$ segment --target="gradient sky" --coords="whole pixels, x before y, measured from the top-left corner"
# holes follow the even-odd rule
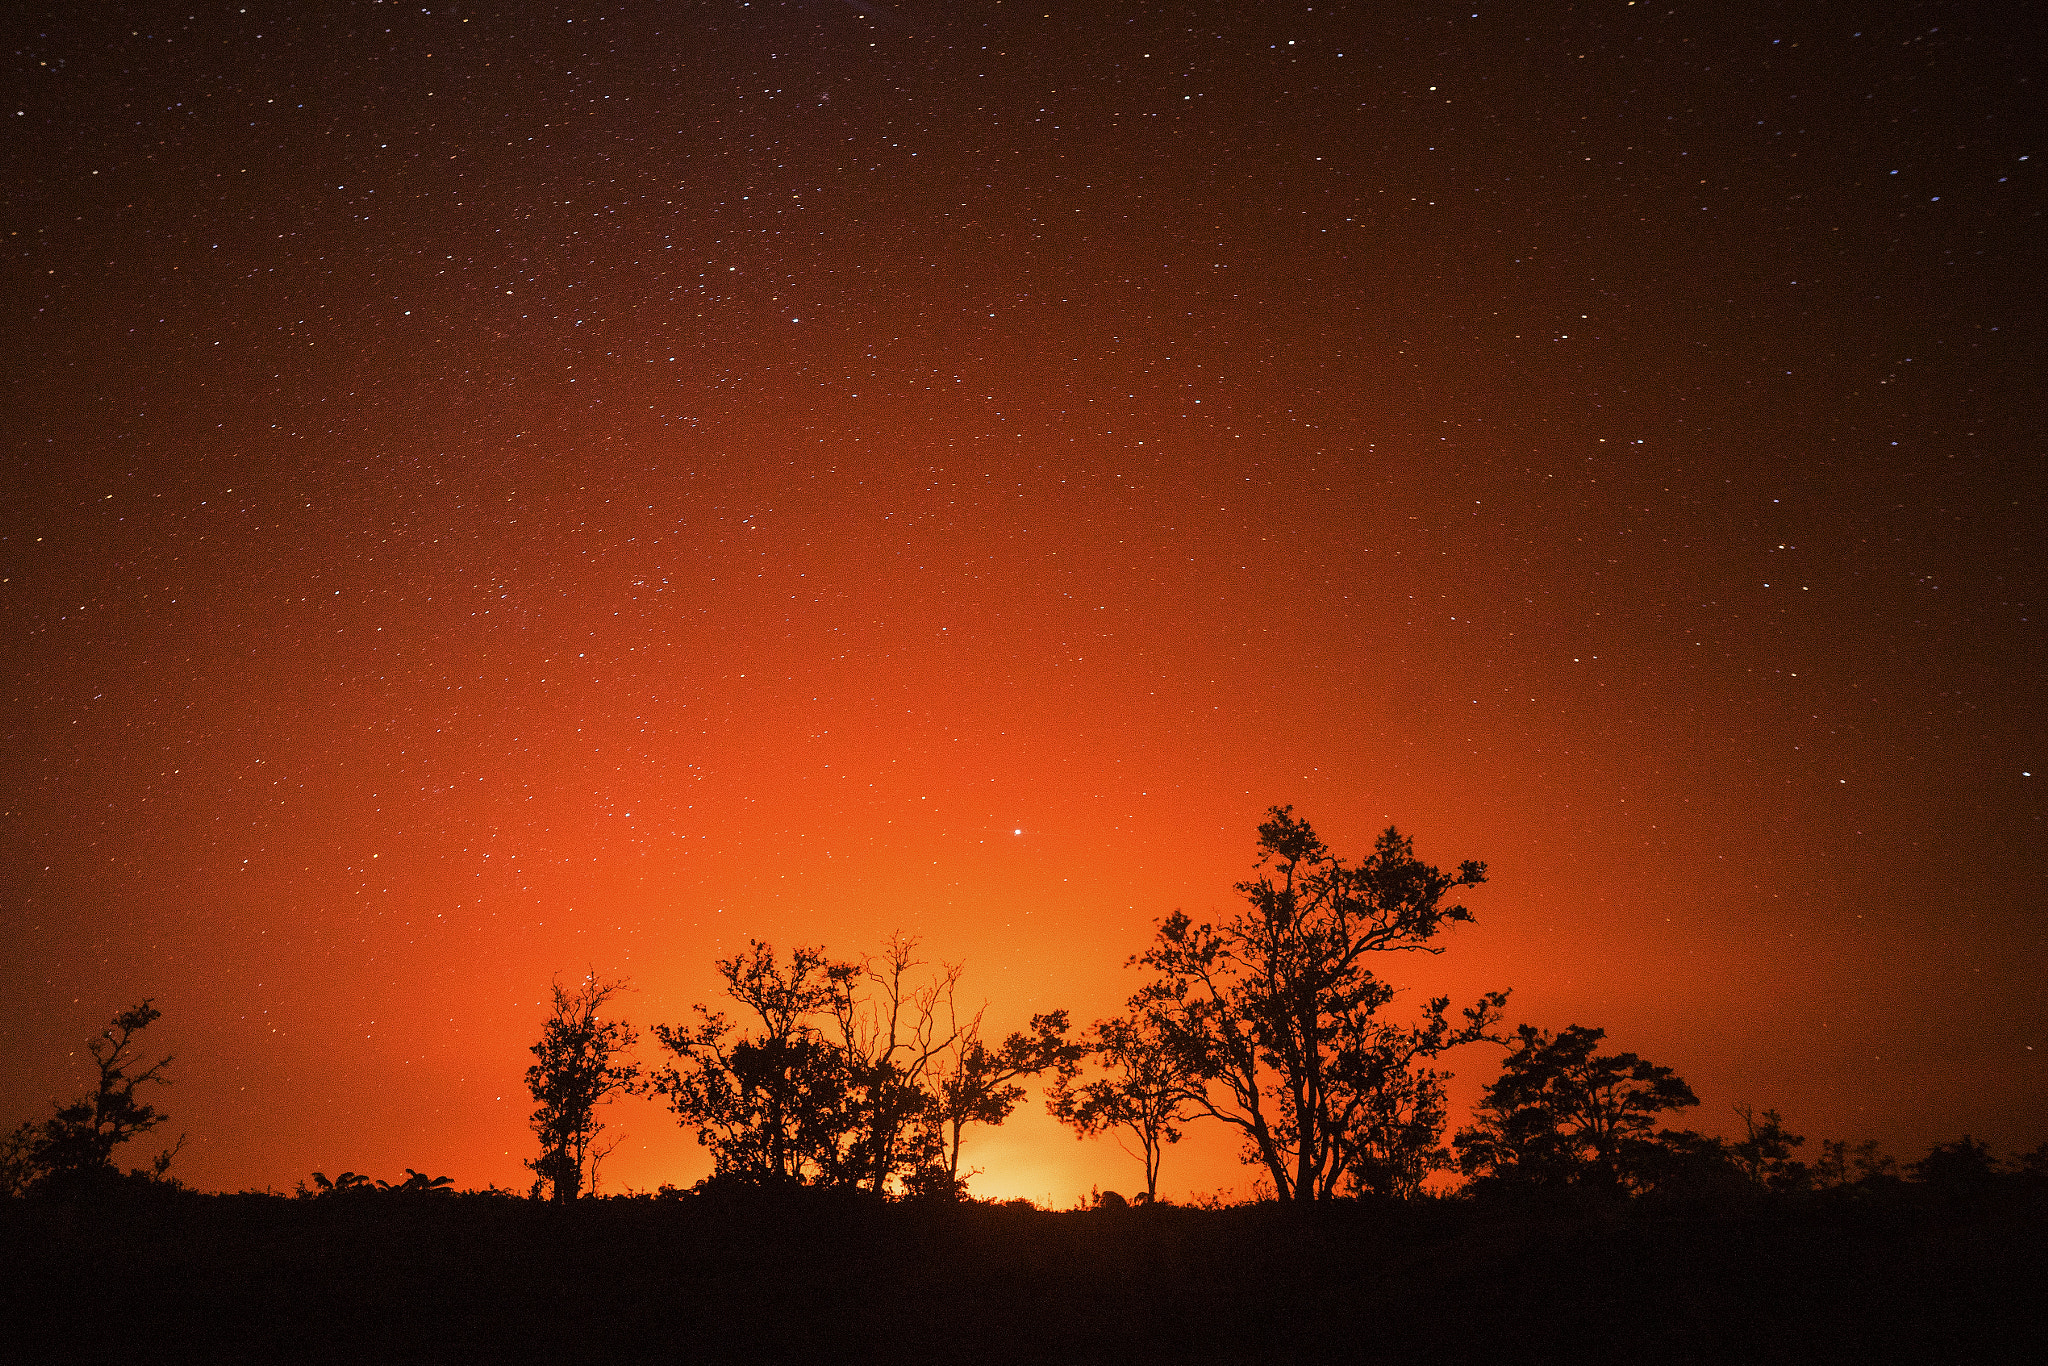
[[[1055,1005],[1090,1020],[1119,1008],[1155,918],[1228,912],[1266,807],[1289,802],[1349,857],[1394,822],[1431,862],[1491,865],[1445,956],[1387,965],[1410,995],[1513,987],[1510,1021],[1591,1024],[1692,1082],[1709,1132],[1747,1100],[1811,1137],[1876,1138],[1907,1158],[1966,1131],[2005,1151],[2047,1139],[2042,579],[2043,16],[2028,5],[1741,7],[1692,3],[1277,5],[845,0],[508,4],[254,3],[10,8],[4,120],[4,493],[0,493],[0,1087],[8,1125],[87,1085],[81,1040],[126,1004],[155,997],[181,1175],[205,1189],[286,1188],[316,1168],[527,1186],[526,1067],[552,974],[630,975],[635,1023],[679,1022],[749,936],[858,954],[900,929],[952,963],[998,1034]],[[1053,1199],[1143,1181],[1135,1159],[1056,1129],[1035,1097],[1007,1129],[968,1140],[976,1193]],[[689,1183],[709,1162],[663,1110],[630,1103],[605,1187]],[[1167,1155],[1166,1192],[1250,1186],[1226,1137],[1206,1134]],[[1461,1110],[1498,1054],[1459,1055]]]

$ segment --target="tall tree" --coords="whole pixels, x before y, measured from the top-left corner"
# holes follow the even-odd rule
[[[1083,1138],[1125,1130],[1138,1141],[1146,1175],[1146,1200],[1155,1201],[1165,1147],[1180,1141],[1192,1091],[1200,1088],[1201,1078],[1184,1070],[1183,1053],[1160,1031],[1156,1018],[1142,1016],[1098,1021],[1081,1043],[1086,1056],[1100,1065],[1103,1074],[1082,1082],[1078,1057],[1061,1065],[1047,1094],[1049,1112]]]
[[[537,1060],[526,1072],[526,1083],[538,1107],[530,1118],[540,1144],[539,1155],[525,1164],[536,1173],[534,1195],[546,1191],[554,1202],[568,1202],[595,1188],[597,1165],[610,1149],[598,1143],[606,1125],[597,1116],[598,1105],[640,1089],[641,1075],[637,1062],[620,1057],[637,1043],[637,1031],[627,1022],[599,1018],[605,1003],[626,987],[625,981],[602,981],[592,973],[573,991],[565,989],[558,978],[552,984],[552,1011],[539,1040],[531,1049]]]
[[[137,1071],[140,1034],[162,1015],[147,998],[137,1006],[122,1011],[86,1046],[100,1074],[93,1093],[58,1108],[54,1117],[38,1126],[28,1144],[26,1163],[36,1182],[70,1183],[114,1176],[113,1151],[128,1141],[161,1125],[169,1117],[135,1096],[138,1086],[170,1084],[163,1071],[174,1059],[168,1055]],[[163,1177],[182,1140],[152,1162],[153,1175]]]
[[[1467,860],[1451,875],[1415,858],[1411,842],[1390,827],[1358,865],[1345,864],[1290,807],[1274,807],[1259,829],[1257,876],[1236,886],[1247,907],[1221,924],[1197,924],[1179,911],[1158,924],[1154,945],[1132,960],[1155,974],[1130,1003],[1175,1049],[1182,1072],[1195,1080],[1182,1091],[1193,1113],[1219,1119],[1240,1133],[1246,1161],[1262,1164],[1282,1202],[1331,1198],[1345,1181],[1370,1180],[1373,1145],[1437,1138],[1442,1116],[1391,1100],[1404,1090],[1427,1092],[1412,1071],[1454,1046],[1490,1037],[1507,995],[1491,992],[1450,1023],[1448,997],[1430,1001],[1419,1023],[1402,1026],[1382,1016],[1396,992],[1371,966],[1378,954],[1443,951],[1436,938],[1445,925],[1472,921],[1470,912],[1445,897],[1486,880],[1483,864]],[[1408,1119],[1406,1127],[1389,1127],[1390,1114]]]
[[[1460,1164],[1466,1174],[1520,1183],[1586,1185],[1627,1190],[1643,1190],[1674,1154],[1683,1155],[1698,1144],[1698,1135],[1657,1130],[1661,1114],[1700,1103],[1696,1095],[1670,1068],[1655,1065],[1630,1052],[1606,1055],[1595,1052],[1605,1030],[1572,1024],[1556,1036],[1527,1024],[1518,1028],[1518,1041],[1503,1061],[1502,1076],[1484,1090],[1474,1125],[1455,1136]]]

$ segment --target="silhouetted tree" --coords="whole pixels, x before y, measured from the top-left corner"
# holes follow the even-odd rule
[[[754,1014],[759,1030],[744,1034],[727,1016],[699,1004],[694,1027],[657,1025],[654,1033],[674,1058],[654,1076],[653,1087],[714,1155],[714,1177],[744,1182],[836,1185],[880,1193],[957,1196],[959,1130],[970,1122],[999,1123],[1016,1103],[1004,1090],[1034,1065],[1044,1030],[1066,1027],[1063,1013],[1037,1018],[1032,1036],[1014,1035],[993,1051],[969,1036],[980,1020],[960,1024],[955,999],[961,968],[951,964],[919,977],[914,939],[897,937],[882,955],[857,964],[831,960],[822,948],[797,948],[784,965],[769,945],[752,940],[748,952],[716,963],[730,995]]]
[[[1146,1174],[1146,1201],[1155,1201],[1164,1148],[1181,1140],[1181,1124],[1190,1109],[1189,1092],[1200,1085],[1200,1077],[1184,1071],[1181,1051],[1158,1030],[1156,1020],[1141,1016],[1097,1021],[1080,1047],[1104,1069],[1105,1075],[1085,1082],[1080,1081],[1078,1057],[1060,1066],[1047,1097],[1050,1114],[1075,1130],[1078,1139],[1124,1129],[1138,1140]]]
[[[839,1149],[849,1103],[842,1055],[818,1022],[837,1020],[841,1001],[853,992],[859,966],[829,959],[821,947],[797,947],[785,967],[777,962],[773,947],[755,939],[746,953],[716,962],[729,994],[758,1017],[759,1034],[743,1037],[725,1014],[698,1004],[696,1027],[655,1025],[654,1035],[676,1057],[653,1076],[653,1087],[713,1154],[715,1176],[765,1183],[817,1183],[831,1180],[840,1169]]]
[[[539,1105],[530,1118],[540,1143],[540,1154],[525,1164],[537,1174],[532,1193],[537,1199],[545,1189],[555,1202],[574,1201],[587,1187],[594,1190],[597,1164],[609,1149],[596,1144],[605,1126],[597,1117],[597,1107],[615,1097],[635,1093],[641,1083],[638,1063],[617,1056],[636,1045],[638,1033],[626,1022],[598,1018],[606,1001],[626,987],[625,981],[601,981],[592,973],[572,993],[557,978],[552,984],[552,1012],[532,1050],[538,1061],[526,1072],[526,1085]]]
[[[934,1088],[945,1056],[959,1041],[955,995],[961,967],[947,964],[922,983],[911,979],[916,939],[897,936],[879,958],[865,959],[855,989],[834,996],[833,1007],[845,1081],[843,1141],[838,1145],[833,1181],[881,1194],[892,1178],[938,1163],[943,1147],[940,1099]],[[857,990],[859,980],[870,984],[867,992]]]
[[[1248,908],[1219,925],[1196,924],[1179,911],[1158,924],[1154,945],[1132,960],[1156,974],[1130,1004],[1175,1050],[1190,1111],[1230,1124],[1243,1138],[1245,1160],[1263,1165],[1281,1201],[1314,1201],[1336,1195],[1344,1184],[1394,1183],[1397,1166],[1374,1154],[1436,1147],[1443,1121],[1426,1082],[1411,1070],[1457,1045],[1491,1037],[1507,993],[1489,993],[1453,1024],[1446,1019],[1448,997],[1430,1001],[1419,1024],[1403,1027],[1380,1017],[1395,991],[1371,969],[1372,955],[1400,951],[1442,952],[1434,940],[1446,923],[1470,922],[1471,913],[1445,896],[1484,881],[1484,865],[1469,860],[1451,875],[1415,859],[1411,842],[1391,828],[1381,835],[1372,854],[1353,867],[1338,859],[1289,807],[1274,807],[1259,828],[1258,876],[1237,886]]]
[[[1995,1184],[1999,1169],[1988,1144],[1975,1141],[1966,1134],[1957,1141],[1934,1146],[1927,1155],[1911,1165],[1910,1171],[1914,1179],[1930,1187],[1951,1193],[1962,1194],[1982,1192]]]
[[[2028,1184],[2037,1186],[2048,1182],[2048,1141],[2032,1149],[2014,1154],[2010,1163],[2011,1172]]]
[[[1803,1145],[1805,1139],[1786,1130],[1778,1111],[1768,1109],[1758,1116],[1750,1104],[1743,1102],[1733,1108],[1745,1125],[1745,1136],[1728,1145],[1728,1155],[1751,1183],[1761,1188],[1777,1191],[1800,1189],[1811,1184],[1812,1173],[1805,1164],[1792,1158],[1792,1150]]]
[[[136,1098],[136,1089],[143,1084],[168,1085],[163,1071],[173,1060],[169,1055],[136,1072],[139,1034],[162,1015],[147,998],[140,1005],[118,1013],[108,1027],[86,1044],[100,1074],[95,1092],[58,1108],[54,1117],[35,1127],[19,1162],[25,1165],[34,1184],[70,1184],[114,1177],[114,1149],[163,1123],[169,1117]],[[184,1139],[158,1155],[148,1174],[161,1180]]]
[[[1081,1056],[1082,1046],[1066,1039],[1070,1019],[1064,1009],[1032,1016],[1030,1033],[1013,1032],[992,1049],[980,1038],[980,1014],[958,1029],[948,1060],[933,1072],[932,1083],[946,1186],[957,1199],[966,1183],[959,1170],[962,1135],[968,1124],[1002,1125],[1026,1094],[1019,1081],[1070,1065]],[[940,1185],[928,1177],[926,1185]]]
[[[1454,1141],[1464,1173],[1511,1182],[1586,1185],[1639,1191],[1657,1183],[1656,1174],[1677,1154],[1700,1157],[1701,1136],[1656,1131],[1657,1117],[1667,1111],[1699,1104],[1696,1094],[1669,1068],[1654,1065],[1632,1053],[1601,1055],[1594,1052],[1605,1031],[1573,1024],[1556,1036],[1522,1024],[1517,1043],[1503,1061],[1503,1075],[1484,1090],[1474,1126],[1460,1131]]]
[[[1437,1035],[1448,1033],[1449,1025],[1439,1015],[1406,1032],[1390,1032],[1382,1045],[1382,1055],[1368,1062],[1368,1084],[1361,1089],[1365,1100],[1354,1127],[1355,1141],[1347,1145],[1344,1177],[1351,1193],[1410,1199],[1419,1196],[1431,1174],[1452,1169],[1457,1164],[1442,1139],[1448,1122],[1448,1104],[1444,1084],[1451,1074],[1419,1064],[1418,1059],[1442,1051]]]
[[[1871,1138],[1853,1146],[1842,1140],[1823,1140],[1822,1155],[1810,1168],[1810,1181],[1821,1190],[1872,1182],[1887,1182],[1897,1180],[1897,1161],[1881,1152],[1877,1140]]]

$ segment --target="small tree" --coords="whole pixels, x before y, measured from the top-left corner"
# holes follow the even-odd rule
[[[958,1196],[966,1187],[959,1168],[962,1135],[969,1124],[1002,1125],[1026,1094],[1020,1080],[1071,1064],[1081,1056],[1081,1046],[1065,1039],[1070,1024],[1066,1010],[1058,1010],[1031,1017],[1031,1033],[1013,1032],[991,1050],[980,1037],[980,1014],[956,1029],[951,1061],[933,1070],[932,1084],[945,1182],[926,1181]]]
[[[1802,1189],[1812,1184],[1812,1173],[1806,1165],[1792,1157],[1792,1150],[1803,1145],[1806,1139],[1785,1129],[1782,1118],[1776,1110],[1766,1110],[1759,1116],[1748,1102],[1741,1102],[1733,1108],[1746,1127],[1744,1137],[1728,1145],[1728,1155],[1749,1181],[1758,1187],[1775,1191]]]
[[[1181,1051],[1159,1029],[1156,1021],[1143,1016],[1098,1021],[1080,1047],[1103,1067],[1104,1076],[1079,1082],[1080,1058],[1062,1064],[1046,1096],[1050,1114],[1076,1131],[1077,1138],[1094,1137],[1106,1132],[1125,1131],[1138,1141],[1146,1175],[1146,1200],[1155,1201],[1164,1148],[1181,1140],[1181,1122],[1191,1113],[1190,1091],[1200,1086],[1200,1076],[1187,1072]]]
[[[538,1061],[526,1072],[526,1084],[539,1105],[530,1118],[540,1142],[540,1154],[525,1164],[537,1174],[532,1191],[537,1199],[545,1188],[555,1202],[571,1201],[596,1184],[596,1166],[610,1149],[597,1144],[605,1125],[596,1115],[597,1107],[617,1096],[635,1093],[641,1087],[638,1063],[616,1057],[637,1043],[637,1032],[626,1022],[598,1019],[604,1003],[627,986],[624,981],[601,982],[593,973],[573,992],[565,990],[558,978],[552,984],[552,1014],[544,1025],[541,1039],[531,1049]]]
[[[993,1051],[979,1042],[978,1017],[962,1025],[954,1004],[961,968],[949,964],[920,976],[914,938],[897,937],[882,955],[857,964],[830,959],[822,948],[797,947],[784,963],[770,945],[753,940],[747,952],[716,963],[730,996],[754,1014],[759,1029],[747,1034],[723,1013],[698,1005],[696,1026],[654,1026],[654,1033],[674,1058],[654,1076],[652,1086],[713,1153],[715,1177],[739,1182],[833,1185],[876,1193],[957,1196],[959,1133],[969,1122],[999,1123],[1015,1104],[1014,1078],[1041,1068],[1066,1020],[1060,1012],[1034,1019],[1034,1036],[1012,1035]]]
[[[1666,1136],[1689,1152],[1696,1135],[1661,1135],[1655,1128],[1659,1114],[1700,1103],[1690,1087],[1668,1067],[1656,1066],[1632,1053],[1600,1055],[1594,1051],[1605,1031],[1573,1024],[1556,1037],[1527,1024],[1518,1027],[1518,1042],[1503,1062],[1503,1076],[1485,1089],[1474,1126],[1458,1132],[1455,1142],[1464,1174],[1525,1183],[1586,1185],[1634,1190],[1643,1189],[1668,1153],[1655,1151]]]
[[[1388,1034],[1375,1058],[1368,1061],[1371,1072],[1361,1090],[1365,1100],[1344,1149],[1344,1170],[1351,1193],[1401,1199],[1418,1198],[1431,1174],[1454,1169],[1456,1162],[1442,1140],[1448,1121],[1448,1103],[1444,1083],[1451,1074],[1420,1064],[1418,1060],[1440,1050],[1435,1036],[1449,1030],[1440,1009],[1449,1002],[1440,1000],[1431,1004],[1438,1009],[1421,1028]]]
[[[1988,1144],[1976,1141],[1966,1134],[1958,1141],[1934,1146],[1925,1157],[1911,1164],[1909,1169],[1914,1179],[1931,1187],[1953,1193],[1980,1192],[1992,1186],[1998,1177],[1998,1166]]]
[[[1877,1140],[1869,1139],[1853,1145],[1843,1140],[1822,1140],[1822,1153],[1811,1168],[1811,1180],[1816,1187],[1823,1190],[1872,1183],[1881,1183],[1898,1180],[1898,1163],[1895,1159],[1883,1153]]]
[[[165,1122],[168,1116],[136,1098],[136,1089],[143,1084],[169,1085],[164,1069],[174,1060],[169,1055],[131,1074],[137,1064],[138,1035],[162,1015],[149,999],[116,1015],[108,1027],[86,1044],[100,1074],[95,1092],[58,1108],[55,1116],[33,1130],[24,1155],[16,1156],[35,1184],[102,1180],[116,1175],[113,1153],[117,1147]],[[152,1161],[150,1176],[163,1178],[183,1138]]]

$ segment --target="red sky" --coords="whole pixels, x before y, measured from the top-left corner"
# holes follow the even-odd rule
[[[1904,1157],[1966,1131],[2011,1150],[2044,1134],[2038,436],[2040,147],[2025,84],[2028,20],[1932,8],[1760,28],[1695,8],[1429,9],[733,4],[542,7],[490,14],[359,4],[8,20],[16,117],[5,121],[8,470],[0,527],[1,1090],[10,1123],[84,1087],[80,1041],[124,1005],[155,998],[183,1178],[206,1189],[285,1188],[317,1168],[527,1185],[526,1067],[552,974],[630,975],[635,1023],[679,1022],[749,936],[857,955],[902,930],[951,963],[998,1033],[1056,1005],[1087,1021],[1119,1008],[1155,918],[1228,913],[1265,807],[1287,802],[1352,857],[1393,822],[1436,864],[1482,858],[1492,873],[1443,957],[1389,965],[1410,996],[1512,987],[1511,1021],[1591,1024],[1692,1082],[1709,1132],[1747,1100],[1816,1139],[1876,1137]],[[1007,1129],[970,1141],[976,1193],[1047,1199],[1143,1179],[1135,1159],[1056,1130],[1035,1098]],[[653,1104],[625,1105],[607,1189],[694,1181],[709,1163]],[[1168,1192],[1249,1186],[1224,1138],[1199,1134],[1167,1157]],[[1458,1059],[1464,1100],[1495,1066],[1476,1048]]]

